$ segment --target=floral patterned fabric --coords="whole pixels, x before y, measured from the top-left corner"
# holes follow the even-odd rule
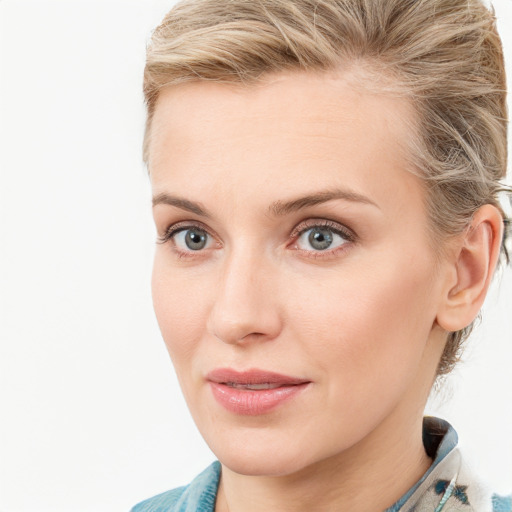
[[[445,421],[437,418],[427,417],[424,419],[423,440],[426,452],[433,460],[433,464],[421,479],[399,500],[383,512],[512,512],[512,496],[502,497],[492,493],[477,477],[465,463],[457,446],[458,439],[455,430]],[[132,508],[131,512],[214,512],[215,502],[221,469],[220,463],[216,461],[192,481],[189,485],[172,490],[144,501]]]

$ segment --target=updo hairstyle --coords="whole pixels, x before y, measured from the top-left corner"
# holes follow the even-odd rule
[[[269,74],[290,71],[358,70],[359,85],[377,94],[399,95],[409,100],[418,115],[409,140],[410,170],[423,180],[433,243],[440,247],[440,241],[463,232],[480,206],[490,204],[500,207],[499,194],[507,190],[501,181],[506,177],[507,159],[507,117],[504,60],[494,14],[480,0],[185,0],[176,5],[154,32],[148,46],[144,80],[147,120],[144,142],[144,160],[149,166],[150,156],[151,123],[161,88],[192,81],[207,81],[251,85],[264,80]],[[459,358],[462,345],[472,328],[472,324],[462,330],[449,333],[445,349],[438,367],[438,376],[448,373]],[[502,254],[508,259],[504,241]]]

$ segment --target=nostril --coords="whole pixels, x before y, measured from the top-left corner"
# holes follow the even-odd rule
[[[213,331],[213,334],[216,338],[225,343],[239,343],[248,342],[252,340],[256,341],[260,339],[266,335],[261,332],[244,332],[242,328],[237,332],[233,330],[220,332]]]

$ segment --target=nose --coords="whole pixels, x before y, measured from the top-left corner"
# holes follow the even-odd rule
[[[244,344],[258,340],[263,341],[271,340],[277,337],[281,329],[281,322],[277,300],[277,277],[273,272],[271,263],[265,263],[263,258],[240,254],[233,254],[225,262],[219,276],[215,298],[208,320],[207,327],[211,335],[228,344]]]

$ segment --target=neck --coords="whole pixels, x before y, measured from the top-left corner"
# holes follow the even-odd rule
[[[291,475],[274,477],[248,476],[237,474],[223,466],[216,507],[216,512],[258,512],[270,510],[291,511],[314,511],[350,510],[357,511],[384,510],[392,505],[418,481],[433,461],[425,453],[422,441],[422,415],[418,414],[414,420],[400,424],[400,428],[396,428],[396,422],[389,418],[361,442],[341,454],[319,462]]]

